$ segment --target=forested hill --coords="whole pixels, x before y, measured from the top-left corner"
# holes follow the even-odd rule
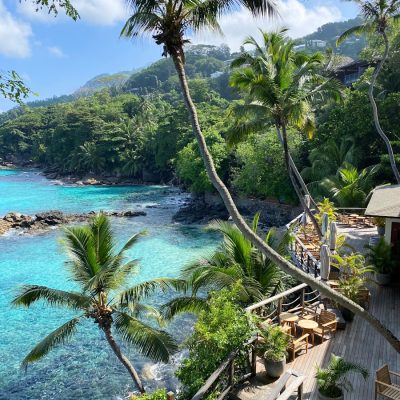
[[[336,53],[356,59],[358,58],[361,51],[366,45],[366,41],[365,38],[353,36],[344,41],[345,42],[338,47],[336,47],[336,40],[342,33],[351,28],[362,23],[362,18],[356,18],[345,21],[324,24],[314,32],[297,40],[297,44],[304,44],[308,48],[312,50],[323,50],[326,48],[332,48]],[[324,46],[323,43],[319,43],[320,49],[314,41],[321,41],[326,42]]]

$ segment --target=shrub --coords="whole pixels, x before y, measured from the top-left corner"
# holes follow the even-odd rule
[[[195,325],[193,334],[188,339],[186,343],[189,350],[189,356],[182,364],[177,371],[176,375],[183,385],[182,399],[187,399],[192,397],[227,356],[234,350],[238,348],[247,340],[251,337],[252,330],[252,325],[249,318],[237,302],[238,299],[237,290],[231,290],[225,289],[218,292],[211,292],[209,300],[209,310],[201,312]]]
[[[167,398],[167,393],[166,389],[162,388],[164,389],[157,389],[155,392],[151,393],[146,393],[139,395],[133,395],[129,397],[129,400],[166,400]]]

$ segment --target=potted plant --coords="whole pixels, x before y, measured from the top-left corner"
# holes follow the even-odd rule
[[[274,326],[270,325],[260,330],[260,334],[262,338],[260,346],[261,355],[263,356],[266,370],[269,376],[275,378],[279,378],[284,371],[286,363],[287,348],[289,343],[290,337],[284,332],[280,326]]]
[[[373,271],[373,268],[365,266],[365,259],[361,254],[353,253],[346,256],[336,255],[332,256],[334,262],[336,267],[339,268],[341,274],[339,281],[338,291],[351,300],[355,302],[359,302],[360,291],[365,287],[366,278],[365,273]],[[346,321],[351,322],[354,318],[354,313],[350,310],[344,307],[340,307],[343,317]]]
[[[365,380],[368,376],[368,371],[363,367],[358,364],[346,361],[341,357],[332,354],[330,362],[326,369],[317,367],[316,375],[318,391],[318,398],[321,400],[343,400],[345,391],[352,391],[352,384],[347,378],[347,374],[350,372],[357,372],[361,374]]]
[[[367,257],[369,261],[374,272],[376,282],[380,285],[386,285],[390,284],[391,278],[391,273],[395,266],[395,262],[392,258],[391,251],[391,245],[387,243],[382,236],[377,243],[373,246],[369,245],[364,246],[368,249]]]
[[[385,232],[385,218],[383,217],[374,217],[374,222],[377,227],[377,232],[379,236],[384,236]]]

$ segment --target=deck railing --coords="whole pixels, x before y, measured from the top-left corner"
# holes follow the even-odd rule
[[[213,390],[217,388],[219,393],[218,400],[223,400],[236,384],[244,381],[256,375],[256,368],[257,346],[258,339],[256,335],[239,349],[233,351],[220,365],[192,398],[192,400],[201,400]],[[313,291],[305,284],[301,284],[274,296],[252,305],[246,308],[246,312],[256,314],[263,320],[269,319],[274,323],[279,323],[279,317],[282,312],[288,312],[299,313],[305,308],[314,306],[319,302],[320,296],[317,291]],[[248,367],[246,371],[235,370],[236,362],[240,356],[243,356],[243,351],[247,357],[247,361]]]

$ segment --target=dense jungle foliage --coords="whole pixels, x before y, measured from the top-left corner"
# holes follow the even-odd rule
[[[82,176],[89,174],[124,177],[138,180],[181,183],[194,192],[212,191],[192,135],[187,113],[182,100],[178,80],[170,59],[163,59],[135,73],[120,85],[103,89],[88,96],[74,96],[34,103],[33,106],[14,109],[0,116],[0,157],[17,161],[31,160],[38,165],[66,174]],[[375,130],[367,93],[370,69],[350,88],[345,89],[343,102],[323,102],[315,107],[316,131],[312,139],[290,127],[289,136],[291,155],[316,198],[333,197],[336,203],[343,206],[362,206],[369,191],[377,184],[390,182],[392,177],[384,145]],[[235,192],[248,196],[277,199],[291,204],[297,200],[290,186],[284,164],[284,154],[272,124],[260,132],[252,134],[235,147],[228,147],[226,139],[235,119],[235,106],[245,100],[244,96],[229,85],[231,61],[241,53],[232,54],[227,46],[220,47],[199,45],[188,50],[186,63],[191,91],[199,113],[201,123],[220,175]],[[400,150],[398,128],[400,121],[400,73],[397,67],[400,48],[400,35],[391,35],[390,57],[379,79],[378,104],[381,122],[393,145],[396,155]],[[371,57],[381,50],[381,44],[372,39],[363,51],[364,58]]]

